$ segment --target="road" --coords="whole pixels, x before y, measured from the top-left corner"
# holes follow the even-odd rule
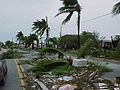
[[[104,78],[112,80],[116,80],[116,77],[120,77],[120,61],[110,60],[99,58],[90,58],[91,60],[98,61],[100,63],[101,63],[106,66],[112,69],[114,71],[110,72],[107,72],[102,75],[102,78]]]
[[[5,85],[0,87],[0,90],[22,90],[22,89],[19,77],[17,71],[16,65],[14,60],[12,59],[7,59],[6,62],[7,60],[8,72],[6,79],[6,84]]]
[[[116,80],[116,77],[120,77],[120,64],[119,63],[115,63],[111,62],[113,63],[109,62],[106,66],[111,68],[113,71],[111,72],[107,72],[102,75],[102,77],[108,79],[112,80]]]

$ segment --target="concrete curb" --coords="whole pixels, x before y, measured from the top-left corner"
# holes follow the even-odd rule
[[[15,62],[17,69],[20,80],[21,84],[22,90],[26,90],[26,88],[27,82],[26,84],[25,79],[27,76],[25,74],[25,70],[23,68],[19,63],[20,63],[19,60],[16,59]]]
[[[120,64],[120,61],[114,60],[112,60],[101,58],[90,57],[86,57],[86,59],[90,59],[97,60],[105,62],[115,63],[116,64]]]

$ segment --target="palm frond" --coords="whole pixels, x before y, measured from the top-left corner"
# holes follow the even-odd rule
[[[63,10],[65,11],[60,11],[55,17],[61,14],[66,13],[70,13],[72,11],[70,10]]]
[[[66,17],[62,23],[63,24],[64,24],[70,20],[72,15],[73,15],[73,12],[70,12],[68,16]]]
[[[63,7],[62,7],[58,10],[60,11],[71,10],[75,10],[75,6],[65,6]]]
[[[76,0],[61,0],[63,3],[63,5],[68,6],[77,4],[79,2]]]
[[[119,2],[113,6],[112,13],[113,15],[117,15],[120,14],[120,2]]]
[[[58,49],[54,48],[49,48],[51,47],[42,49],[42,52],[44,53],[48,53],[59,54],[62,58],[64,55],[67,59],[67,57],[63,52]]]

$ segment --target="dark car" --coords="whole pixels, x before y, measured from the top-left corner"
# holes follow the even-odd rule
[[[0,60],[0,85],[4,85],[6,80],[7,70],[7,65],[6,60]]]

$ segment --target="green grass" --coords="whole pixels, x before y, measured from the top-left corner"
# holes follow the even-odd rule
[[[37,62],[35,66],[34,66],[32,70],[34,72],[38,72],[36,73],[41,72],[51,72],[56,75],[67,73],[71,71],[72,69],[72,67],[69,67],[69,63],[67,61],[61,60],[43,60],[38,62]]]
[[[64,75],[66,73],[70,73],[74,72],[75,69],[73,67],[66,65],[62,66],[60,66],[51,70],[52,73],[56,75]]]

